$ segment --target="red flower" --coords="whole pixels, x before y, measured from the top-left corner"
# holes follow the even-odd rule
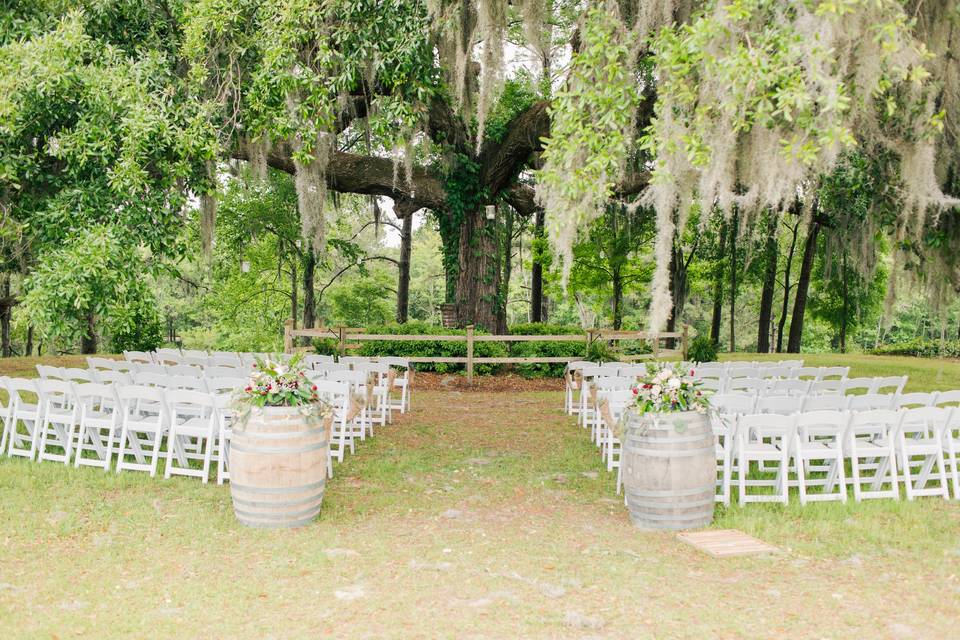
[[[695,373],[694,369],[691,369],[689,375],[691,377],[692,377],[696,374]]]
[[[256,369],[258,367],[257,363],[254,363],[252,366],[252,368]]]
[[[252,391],[252,387],[251,386],[247,386],[245,389],[245,391],[249,392]]]
[[[632,391],[634,395],[636,395],[638,394],[638,390],[637,388],[633,388]]]
[[[313,385],[311,388],[312,391],[317,391],[318,388],[317,385]]]

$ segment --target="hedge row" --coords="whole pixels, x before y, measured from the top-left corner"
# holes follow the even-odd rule
[[[898,355],[922,357],[937,357],[960,358],[960,340],[947,341],[943,342],[922,338],[915,338],[909,341],[893,344],[883,345],[870,351],[875,355]]]

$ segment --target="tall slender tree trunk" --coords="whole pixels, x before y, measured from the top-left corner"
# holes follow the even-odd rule
[[[27,329],[26,343],[25,348],[25,355],[29,357],[33,355],[33,336],[34,330],[31,324]]]
[[[778,221],[771,211],[768,225],[765,252],[766,264],[760,302],[757,345],[757,352],[767,354],[770,350],[770,331],[772,323],[772,312],[776,280],[778,257],[777,233],[776,233]]]
[[[504,214],[505,218],[503,230],[501,267],[502,271],[500,281],[501,285],[498,300],[497,308],[498,319],[497,326],[507,328],[507,303],[509,299],[509,289],[512,272],[512,243],[514,227],[514,210],[510,207],[506,207]]]
[[[789,310],[789,299],[791,287],[792,262],[795,252],[800,222],[799,218],[797,222],[792,228],[791,242],[786,261],[784,272],[783,296],[781,314],[778,325],[776,352],[780,354],[783,350],[783,337],[787,315]]]
[[[500,269],[499,260],[501,252],[498,246],[495,220],[486,220],[482,207],[467,216],[460,228],[459,241],[459,272],[456,283],[456,299],[458,323],[462,325],[474,324],[478,328],[497,333],[505,331],[506,327],[499,324],[498,303],[500,279]]]
[[[87,313],[86,321],[87,325],[86,332],[81,341],[81,354],[93,354],[97,353],[98,341],[96,330],[96,322],[94,313],[91,311]]]
[[[666,332],[674,332],[682,317],[688,292],[688,266],[696,247],[691,248],[691,254],[685,257],[681,248],[675,242],[671,252],[670,275],[670,288],[672,303],[671,315],[667,322]],[[676,339],[670,339],[668,348],[676,348]]]
[[[612,323],[614,331],[622,328],[622,322],[623,312],[622,308],[623,292],[623,281],[620,266],[616,266],[612,268],[611,280],[613,292],[612,305]]]
[[[531,310],[530,314],[531,322],[539,323],[545,321],[545,303],[543,295],[543,268],[538,256],[535,256],[532,264],[531,273]],[[542,208],[538,208],[535,213],[534,236],[536,240],[541,239],[544,235],[545,222],[544,217],[544,212]]]
[[[820,224],[817,219],[817,206],[815,205],[808,230],[795,297],[787,348],[787,352],[794,353],[800,353],[804,318],[817,244],[820,228]]]
[[[846,342],[848,325],[849,303],[849,288],[847,268],[847,257],[845,251],[842,260],[842,296],[843,302],[839,341],[840,353],[846,353]]]
[[[296,258],[292,259],[290,264],[291,272],[291,317],[293,320],[293,328],[297,329],[297,319],[299,311],[298,298],[298,289],[297,260]]]
[[[311,244],[307,243],[306,249],[303,262],[303,328],[313,328],[316,323],[315,275],[316,267],[316,255]]]
[[[5,273],[2,293],[3,297],[2,306],[0,306],[0,344],[2,344],[2,357],[6,358],[12,356],[12,349],[10,339],[10,329],[13,306],[11,296],[10,275]]]
[[[406,323],[408,319],[409,307],[409,293],[412,244],[413,214],[411,213],[402,219],[401,239],[398,263],[398,275],[396,321],[401,324]]]
[[[719,345],[720,339],[723,304],[723,261],[721,261],[714,273],[713,302],[713,310],[711,326],[711,341],[715,344]],[[724,254],[726,242],[726,224],[722,222],[720,227],[719,248],[719,254],[722,258]]]
[[[735,314],[736,310],[737,280],[737,253],[736,238],[738,231],[738,211],[734,209],[729,231],[730,231],[730,281],[731,285],[730,292],[730,316],[729,339],[729,352],[736,352],[736,330],[735,332],[736,322]]]

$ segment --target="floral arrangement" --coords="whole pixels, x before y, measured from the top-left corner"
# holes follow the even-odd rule
[[[302,363],[303,353],[297,353],[285,364],[278,360],[256,358],[248,384],[243,389],[239,399],[242,404],[255,407],[304,406],[320,403],[316,387],[307,377]]]
[[[649,413],[692,411],[704,412],[707,408],[707,398],[700,389],[701,382],[693,378],[694,370],[687,370],[679,364],[660,363],[648,365],[646,376],[641,377],[632,388],[634,396],[635,411],[641,415]]]

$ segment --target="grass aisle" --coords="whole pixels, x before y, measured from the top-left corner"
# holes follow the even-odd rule
[[[912,503],[754,505],[718,513],[717,527],[737,527],[779,546],[783,553],[769,558],[713,560],[666,535],[635,531],[586,433],[560,412],[561,394],[422,391],[414,395],[414,412],[365,441],[330,482],[320,522],[303,530],[271,532],[243,529],[233,521],[228,489],[183,478],[168,480],[0,458],[0,627],[5,638],[130,637],[184,637],[505,638],[657,637],[944,638],[954,636],[960,613],[960,505],[931,498]]]

